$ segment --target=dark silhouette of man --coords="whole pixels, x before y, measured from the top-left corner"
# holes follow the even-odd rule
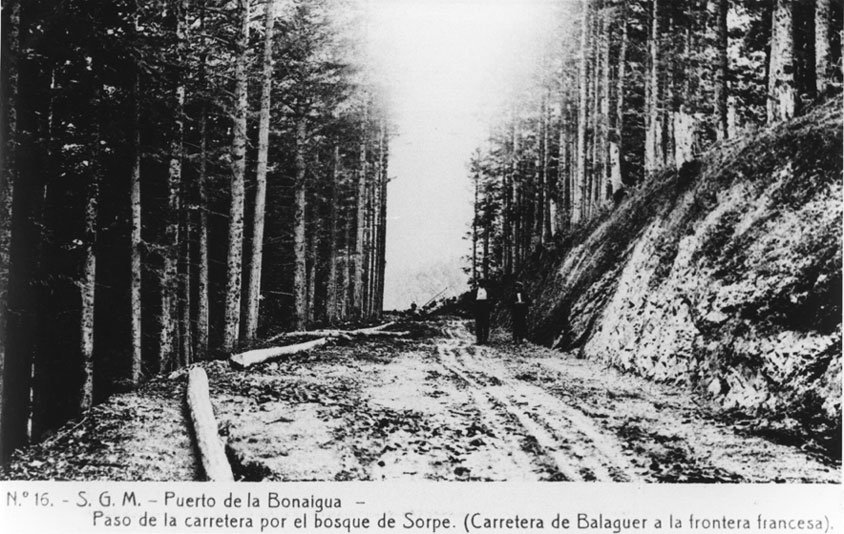
[[[512,317],[513,337],[514,342],[520,342],[526,337],[526,319],[528,310],[531,303],[530,298],[524,290],[524,285],[520,282],[516,282],[515,289],[510,304]]]
[[[474,304],[475,312],[475,331],[477,344],[487,344],[489,336],[490,310],[490,297],[487,288],[486,282],[482,280],[478,284],[475,294],[475,300]]]

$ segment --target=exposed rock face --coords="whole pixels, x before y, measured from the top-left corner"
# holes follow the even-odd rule
[[[586,230],[564,254],[545,282],[535,285],[534,336],[564,349],[579,349],[585,357],[601,360],[643,376],[689,386],[728,409],[777,420],[803,434],[835,432],[841,421],[841,241],[842,161],[841,109],[828,105],[799,120],[706,155],[702,160],[653,178],[587,234]]]

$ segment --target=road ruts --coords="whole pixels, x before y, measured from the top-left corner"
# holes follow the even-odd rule
[[[502,359],[507,357],[506,349],[473,346],[467,330],[459,323],[454,322],[445,327],[445,339],[436,347],[441,365],[468,388],[477,407],[491,427],[502,427],[501,421],[512,421],[520,427],[521,433],[533,446],[522,447],[532,455],[533,464],[558,479],[573,481],[604,481],[627,482],[640,480],[642,476],[628,460],[626,454],[612,436],[605,434],[583,413],[538,386],[519,379],[511,374],[503,364]]]

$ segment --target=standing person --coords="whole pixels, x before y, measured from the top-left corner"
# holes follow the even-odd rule
[[[515,290],[510,303],[512,317],[513,335],[514,342],[520,342],[525,338],[526,332],[526,318],[530,303],[530,298],[524,290],[524,285],[520,282],[515,283]]]
[[[490,307],[489,295],[486,287],[486,282],[482,280],[478,283],[478,287],[475,292],[475,327],[477,344],[487,344],[489,335]]]

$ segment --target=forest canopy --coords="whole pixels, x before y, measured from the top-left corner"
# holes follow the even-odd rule
[[[826,0],[580,0],[560,3],[555,28],[531,77],[492,126],[490,138],[475,153],[468,171],[474,193],[474,218],[469,236],[472,246],[469,269],[472,279],[509,279],[523,268],[532,255],[614,208],[634,188],[666,169],[682,168],[716,145],[793,117],[830,96],[840,94],[842,79],[842,4]]]

